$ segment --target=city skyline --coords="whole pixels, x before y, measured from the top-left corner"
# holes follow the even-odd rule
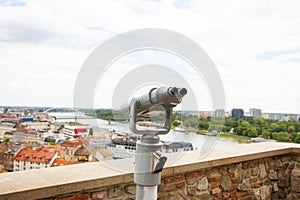
[[[234,108],[226,109],[224,110],[225,114],[227,113],[231,114],[232,110],[237,109],[242,109],[244,112],[245,116],[251,116],[251,109],[256,109],[260,110],[262,115],[265,114],[278,114],[285,115],[283,114],[294,115],[299,115],[300,117],[300,113],[292,112],[266,112],[262,109],[261,108],[257,108],[251,107],[248,109],[233,107]],[[62,107],[56,106],[46,106],[22,105],[17,106],[15,105],[0,105],[0,114],[2,108],[41,108],[66,109],[73,109],[73,107],[68,107],[60,106]],[[221,109],[218,109],[214,110],[183,110],[181,111],[192,112],[211,112],[211,114],[212,114],[218,110],[223,110]],[[110,107],[111,108],[105,107],[106,108],[100,107],[97,108],[76,108],[79,109],[90,109],[99,110],[104,109],[102,110],[109,109],[114,109]],[[173,111],[176,112],[181,110],[175,108]]]
[[[128,2],[110,1],[90,1],[83,7],[81,1],[69,3],[68,1],[49,1],[5,0],[0,2],[0,11],[2,16],[0,20],[0,52],[1,56],[0,65],[0,90],[1,96],[0,105],[21,105],[36,106],[73,107],[73,92],[76,78],[82,64],[87,57],[95,48],[106,40],[118,34],[135,29],[153,27],[168,29],[185,35],[199,44],[206,52],[214,62],[223,82],[226,98],[226,109],[235,107],[247,110],[253,107],[257,107],[268,113],[300,113],[300,95],[298,91],[300,52],[300,30],[299,26],[300,14],[299,10],[300,2],[291,1],[275,2],[247,1],[247,3],[238,1],[231,3],[219,1],[204,2],[196,1],[132,1]],[[109,72],[105,80],[111,82],[106,89],[107,95],[103,97],[98,90],[95,95],[95,107],[111,108],[111,96],[116,82],[134,67],[153,62],[166,65],[175,65],[183,71],[187,64],[182,63],[178,60],[174,61],[172,56],[157,52],[144,52],[126,56],[115,64],[115,69]],[[209,94],[205,89],[198,94],[200,110],[207,110],[211,109]],[[194,86],[199,84],[189,77],[188,71],[186,75]],[[122,70],[116,70],[119,66],[123,66]]]

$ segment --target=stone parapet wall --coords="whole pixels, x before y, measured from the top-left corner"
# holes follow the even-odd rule
[[[159,194],[162,199],[168,199],[181,200],[190,199],[194,200],[203,199],[212,199],[216,200],[223,199],[273,199],[300,199],[300,156],[288,155],[283,155],[254,160],[233,164],[210,168],[173,176],[165,177],[159,188]]]
[[[209,156],[201,160],[197,158],[200,152],[194,151],[184,153],[174,162],[163,170],[162,181],[158,188],[158,199],[165,200],[194,200],[245,199],[285,199],[292,200],[300,199],[300,146],[287,144],[273,143],[265,144],[252,144],[247,146],[243,145],[237,146],[228,150],[216,151],[212,151]],[[90,163],[38,170],[32,170],[14,173],[0,174],[0,200],[12,200],[16,199],[29,200],[35,199],[54,200],[128,200],[135,199],[135,185],[133,181],[133,177],[134,159],[126,159],[122,160],[115,160],[110,163]],[[127,167],[128,171],[119,171],[111,165]]]
[[[198,170],[185,173],[163,176],[162,182],[159,186],[158,193],[158,199],[165,200],[203,200],[238,199],[242,200],[253,199],[262,200],[273,199],[289,199],[300,200],[300,155],[289,155],[273,156],[262,159],[258,159],[232,164]],[[101,188],[91,191],[84,191],[80,194],[67,195],[48,198],[59,200],[77,200],[81,199],[92,200],[131,200],[135,199],[135,184],[133,182],[119,185]]]

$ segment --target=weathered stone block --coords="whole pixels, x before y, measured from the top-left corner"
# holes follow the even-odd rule
[[[285,199],[287,196],[287,194],[284,188],[279,188],[279,195],[280,199]]]
[[[187,193],[189,196],[193,196],[196,195],[196,191],[197,193],[196,188],[197,190],[196,186],[191,185],[187,187]]]
[[[197,184],[197,188],[199,191],[203,191],[208,189],[208,181],[207,177],[203,177],[201,178],[200,178]]]
[[[291,198],[292,196],[292,200],[299,200],[300,198],[300,193],[292,193]]]
[[[89,198],[89,194],[82,194],[78,195],[68,197],[58,198],[56,199],[58,200],[88,200]]]
[[[191,200],[210,200],[211,198],[210,194],[208,193],[203,193],[192,197]]]
[[[289,174],[282,170],[281,169],[278,173],[278,186],[281,187],[287,187],[289,184]]]
[[[254,168],[258,166],[258,160],[254,160],[250,162],[249,168]]]
[[[166,191],[172,191],[176,189],[176,185],[174,184],[170,185],[165,185],[163,190]]]
[[[251,188],[255,189],[259,188],[264,184],[260,183],[253,183],[252,185],[251,183]]]
[[[271,188],[269,186],[265,186],[265,185],[261,187],[262,188],[256,189],[254,191],[254,192],[256,199],[261,200],[267,200],[271,198]]]
[[[185,180],[184,179],[182,175],[178,175],[176,176],[168,177],[164,179],[164,183],[167,184],[178,182]]]
[[[232,184],[239,184],[240,182],[240,180],[238,179],[232,179]]]
[[[246,169],[242,171],[242,178],[245,179],[250,178],[251,174],[251,170],[250,169]]]
[[[168,192],[164,192],[163,195],[163,199],[174,200],[186,200],[181,196],[179,195],[179,191],[175,190],[174,191]]]
[[[247,192],[238,192],[237,195],[238,199],[240,199],[244,198],[249,197],[249,193]]]
[[[236,198],[237,196],[236,192],[230,192],[230,197],[232,198]]]
[[[291,160],[292,158],[292,160],[297,162],[300,163],[300,156],[292,156]]]
[[[282,157],[281,160],[283,164],[284,166],[284,164],[288,164],[291,160],[292,159],[288,156],[289,157]]]
[[[252,177],[254,178],[250,178],[250,183],[254,183],[258,182],[259,178],[258,180],[258,177]]]
[[[185,176],[186,180],[189,180],[195,178],[200,177],[204,174],[202,172],[198,171],[197,172],[187,173]]]
[[[277,191],[276,193],[272,193],[271,195],[271,199],[274,200],[279,200],[280,198],[279,199],[279,194]]]
[[[237,190],[237,186],[236,185],[232,185],[231,187],[231,191],[236,191]]]
[[[273,185],[273,190],[274,192],[278,192],[279,191],[278,184],[275,182]]]
[[[108,191],[108,197],[111,198],[115,198],[120,196],[122,192],[121,187],[118,186],[118,187],[109,188]]]
[[[247,162],[243,162],[242,165],[242,169],[246,169],[250,168],[250,163],[252,162],[248,161]]]
[[[178,192],[179,196],[183,198],[184,200],[188,200],[188,197],[184,191],[180,190]]]
[[[300,169],[293,169],[291,173],[291,186],[292,192],[300,192]]]
[[[270,180],[278,180],[277,173],[275,170],[271,169],[269,172],[268,176]]]
[[[175,185],[177,189],[184,188],[185,186],[185,182],[179,182],[181,183],[176,183]]]
[[[230,197],[230,193],[228,192],[224,192],[223,195],[223,199],[228,199]]]
[[[254,167],[256,168],[252,168],[251,171],[251,175],[253,176],[257,176],[258,174],[258,167]]]
[[[267,173],[265,167],[265,165],[263,164],[259,164],[259,178],[262,179],[266,178],[267,177]]]
[[[219,186],[219,183],[218,182],[214,182],[210,184],[210,188],[213,189]]]
[[[271,160],[267,163],[265,164],[268,164],[269,168],[268,166],[269,169],[274,169],[275,167],[275,161],[273,160]]]
[[[215,188],[211,190],[213,191],[211,191],[212,195],[213,195],[217,194],[221,192],[221,189],[218,187]]]
[[[209,178],[217,178],[221,177],[221,174],[219,170],[215,170],[213,171],[209,174]]]
[[[231,179],[229,175],[226,175],[222,177],[221,182],[221,188],[225,191],[230,191],[232,184]]]
[[[283,164],[281,160],[279,159],[274,161],[275,163],[275,167],[278,168],[282,168],[283,166]]]
[[[91,199],[94,200],[102,200],[106,197],[107,193],[107,191],[98,191],[100,192],[95,192],[91,193]]]
[[[186,180],[187,185],[195,185],[196,184],[198,180],[196,179],[189,179],[191,180]]]
[[[237,190],[244,191],[249,191],[251,188],[250,180],[248,179],[244,180],[243,180],[242,184],[239,184],[237,188],[239,189]]]
[[[124,189],[127,194],[130,194],[135,195],[136,193],[136,185],[128,185],[127,187],[126,185]]]

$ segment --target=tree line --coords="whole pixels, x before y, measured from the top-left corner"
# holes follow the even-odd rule
[[[274,139],[278,141],[289,142],[293,142],[300,143],[300,122],[290,121],[281,121],[269,119],[257,118],[246,118],[238,119],[230,117],[226,117],[224,120],[221,118],[214,118],[213,121],[211,117],[203,118],[205,117],[198,117],[187,112],[173,112],[173,127],[183,126],[199,133],[206,133],[215,130],[221,131],[225,133],[233,133],[237,135],[252,137],[256,137],[260,136],[266,139]],[[108,120],[121,120],[125,118],[119,113],[110,109],[99,109],[95,111],[96,117],[101,119]]]
[[[245,118],[239,119],[230,117],[226,117],[223,121],[222,119],[214,118],[215,123],[212,123],[212,118],[210,117],[205,118],[201,117],[199,118],[195,116],[191,115],[183,115],[179,116],[175,112],[174,117],[173,125],[176,126],[182,125],[188,128],[195,129],[198,133],[202,133],[209,132],[213,130],[221,130],[225,133],[233,133],[237,135],[252,137],[256,137],[260,136],[266,139],[274,139],[278,141],[289,142],[293,142],[300,143],[300,122],[292,121],[281,121],[269,119],[257,118]],[[224,124],[217,122],[222,120]]]

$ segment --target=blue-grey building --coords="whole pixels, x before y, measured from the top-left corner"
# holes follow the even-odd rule
[[[238,109],[234,108],[236,109],[232,109],[231,113],[231,117],[236,118],[238,118],[239,119],[244,117],[244,110],[242,109]]]

